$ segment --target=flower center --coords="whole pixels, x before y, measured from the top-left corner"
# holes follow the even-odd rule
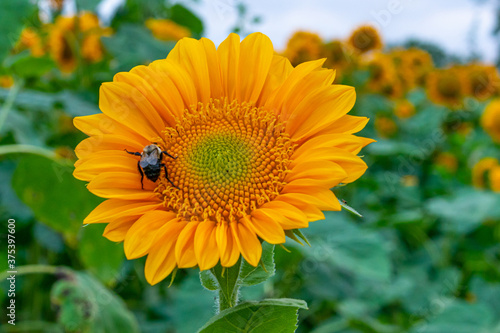
[[[160,178],[159,186],[154,190],[162,197],[165,206],[177,213],[180,218],[195,221],[212,220],[217,222],[237,220],[277,196],[284,186],[284,179],[294,146],[276,115],[271,111],[245,104],[221,102],[217,100],[185,111],[182,119],[178,120],[175,128],[165,128],[163,141],[168,152],[178,159],[164,158],[169,178],[178,188],[173,187],[164,176]]]

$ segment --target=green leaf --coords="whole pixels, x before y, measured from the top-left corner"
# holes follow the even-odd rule
[[[262,245],[263,249],[261,260],[264,267],[260,266],[255,267],[249,264],[243,259],[240,272],[240,282],[242,286],[250,286],[258,284],[263,282],[275,274],[274,251],[274,245],[266,243],[265,241]]]
[[[119,271],[124,259],[123,245],[109,241],[109,240],[102,236],[102,234],[106,225],[102,224],[92,225],[88,225],[80,229],[79,240],[78,253],[82,262],[88,270],[105,283],[110,283],[115,281],[119,275]]]
[[[443,311],[436,315],[413,327],[409,333],[425,332],[426,333],[446,333],[450,332],[457,333],[489,333],[493,332],[493,325],[494,317],[489,307],[482,304],[470,304],[460,301],[456,301],[440,299],[438,304],[445,307]]]
[[[19,108],[31,111],[37,110],[44,111],[51,111],[55,102],[57,98],[57,94],[46,93],[34,90],[28,90],[26,89],[19,92],[14,102],[14,105]],[[0,89],[0,100],[5,100],[9,93],[9,89]]]
[[[217,281],[219,288],[219,303],[221,308],[224,309],[228,307],[232,307],[236,304],[237,300],[237,296],[239,287],[239,276],[241,264],[241,257],[234,266],[226,268],[221,266],[220,264],[211,269],[211,273],[213,274]]]
[[[16,56],[11,65],[9,66],[11,71],[15,74],[21,77],[27,78],[34,77],[39,77],[46,73],[52,69],[56,66],[53,60],[47,57],[35,57],[28,55],[22,55]]]
[[[306,237],[300,230],[301,229],[294,229],[290,230],[285,230],[285,235],[298,243],[302,245],[305,245],[299,240],[302,239],[307,245],[311,246],[308,239]]]
[[[357,215],[359,217],[363,217],[362,215],[353,208],[348,205],[345,201],[341,200],[339,200],[339,202],[342,207],[343,208],[355,215]]]
[[[295,332],[297,325],[297,315],[298,309],[307,309],[307,305],[303,300],[289,299],[269,299],[258,302],[246,302],[232,308],[223,311],[214,317],[204,326],[197,332],[202,333],[234,332],[249,333],[266,333],[270,332],[277,333],[288,333]]]
[[[102,40],[105,45],[107,50],[113,55],[118,63],[117,70],[130,70],[132,67],[149,63],[154,60],[167,58],[166,57],[175,44],[172,42],[166,42],[160,41],[154,38],[148,29],[143,26],[130,24],[123,24],[113,36],[109,37],[104,37]]]
[[[200,281],[202,285],[202,286],[208,290],[214,291],[218,289],[218,285],[217,280],[210,270],[203,270],[205,271],[200,271],[199,276],[200,274]]]
[[[459,191],[449,198],[438,197],[430,199],[426,204],[427,210],[433,215],[443,219],[443,229],[462,234],[470,232],[479,226],[486,219],[494,215],[500,199],[500,194],[485,191],[479,191],[469,188],[465,190]]]
[[[314,246],[311,248],[304,248],[305,252],[314,260],[326,261],[331,263],[335,266],[356,274],[360,277],[382,281],[386,281],[390,278],[392,269],[389,254],[388,242],[382,238],[380,234],[373,230],[363,228],[347,220],[345,216],[336,212],[324,212],[327,221],[320,221],[310,224],[308,231],[309,235],[313,234],[318,240],[314,239]],[[319,255],[317,247],[321,248],[321,252]]]
[[[214,293],[205,291],[200,285],[197,274],[193,271],[189,271],[187,276],[184,277],[180,285],[175,285],[168,289],[168,298],[173,300],[166,305],[168,312],[171,316],[168,321],[174,323],[176,333],[190,333],[194,332],[211,318],[214,314]],[[169,332],[171,331],[157,329],[150,332]],[[146,332],[145,328],[143,331]]]
[[[83,220],[102,200],[89,192],[86,188],[84,183],[74,178],[72,174],[73,167],[62,162],[39,156],[26,154],[21,158],[13,176],[12,185],[17,195],[25,204],[31,208],[35,216],[39,221],[74,240],[81,227]]]
[[[51,302],[58,310],[58,320],[63,326],[67,332],[85,332],[102,333],[111,332],[132,333],[139,332],[139,328],[136,320],[132,313],[127,309],[123,301],[89,274],[82,272],[75,272],[74,274],[60,280],[54,284],[51,293]]]
[[[29,0],[2,0],[0,3],[0,64],[4,58],[12,48],[18,40],[24,24],[26,23],[26,19],[35,8],[30,2]]]
[[[204,30],[203,23],[200,18],[199,18],[191,11],[185,7],[180,4],[174,4],[170,9],[170,19],[180,25],[184,26],[190,30],[194,36],[201,36]]]

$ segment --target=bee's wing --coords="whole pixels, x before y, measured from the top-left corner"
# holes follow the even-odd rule
[[[150,155],[143,156],[140,161],[140,166],[143,168],[147,167],[149,165],[155,165],[158,163],[158,159],[156,155],[154,154],[148,154]]]

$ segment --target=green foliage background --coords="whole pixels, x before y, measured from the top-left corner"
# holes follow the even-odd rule
[[[1,114],[7,115],[0,132],[0,187],[2,224],[0,254],[0,270],[7,268],[7,218],[16,219],[16,266],[44,265],[41,274],[24,274],[17,277],[17,327],[6,325],[7,317],[1,316],[1,332],[194,332],[205,325],[202,332],[219,332],[226,318],[244,317],[261,310],[285,321],[292,318],[291,327],[295,326],[295,313],[300,308],[298,332],[331,333],[365,333],[418,332],[439,333],[500,332],[500,198],[498,193],[477,190],[471,187],[471,167],[481,156],[499,156],[499,150],[477,123],[486,103],[469,99],[464,110],[452,112],[429,101],[424,91],[414,90],[407,98],[416,106],[417,115],[403,121],[392,114],[393,102],[381,96],[372,94],[365,88],[366,73],[360,72],[343,82],[357,87],[358,99],[353,113],[374,118],[384,115],[396,121],[398,132],[389,139],[380,138],[370,122],[360,135],[379,140],[362,151],[369,168],[363,177],[352,185],[335,189],[335,193],[363,214],[362,219],[347,212],[328,212],[324,221],[314,222],[303,232],[311,243],[310,247],[287,243],[290,253],[277,246],[266,267],[276,266],[275,275],[259,270],[241,291],[240,299],[252,301],[223,319],[215,317],[214,292],[202,287],[197,269],[180,270],[169,289],[169,280],[152,287],[144,279],[144,259],[125,261],[122,246],[101,237],[104,225],[81,226],[82,219],[102,200],[87,192],[85,184],[72,177],[74,156],[68,155],[85,136],[70,125],[72,117],[98,113],[98,89],[101,82],[111,81],[114,74],[165,56],[174,44],[156,40],[143,25],[148,17],[167,17],[190,29],[195,37],[203,36],[203,22],[183,5],[153,0],[128,0],[110,24],[116,33],[103,39],[108,54],[102,63],[82,64],[72,75],[62,75],[49,57],[35,58],[26,53],[16,54],[9,53],[24,26],[40,26],[36,7],[26,0],[0,1],[0,73],[15,76],[15,86],[0,90]],[[453,153],[459,160],[456,174],[434,164],[435,156],[444,151]],[[0,302],[4,310],[7,305],[6,281],[0,281]],[[464,122],[472,124],[472,132],[465,137],[454,130]],[[80,9],[95,10],[98,1],[77,1]],[[275,331],[257,324],[244,332]],[[280,297],[306,300],[307,304],[292,300],[281,308]],[[234,28],[242,31],[243,22]],[[416,182],[406,182],[410,175]]]

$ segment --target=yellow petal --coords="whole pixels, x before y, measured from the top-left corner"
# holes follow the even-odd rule
[[[241,43],[241,49],[239,65],[239,77],[241,78],[240,89],[240,100],[250,103],[254,103],[258,100],[267,77],[273,58],[274,53],[272,43],[270,39],[262,33],[253,33],[246,37]]]
[[[138,166],[137,168],[138,159],[129,158],[131,156],[124,151],[108,150],[102,150],[80,160],[80,162],[73,172],[75,178],[86,181],[90,181],[98,175],[102,173],[112,170],[116,172],[127,173],[138,173]]]
[[[122,242],[125,238],[126,234],[130,228],[135,222],[139,218],[133,215],[131,216],[124,216],[113,221],[108,224],[103,232],[103,236],[110,240],[114,242]]]
[[[151,247],[148,254],[145,266],[145,276],[147,281],[152,285],[154,285],[161,281],[169,275],[176,266],[175,253],[175,246],[177,238],[181,231],[185,228],[188,222],[175,220],[173,220],[160,228],[152,246]]]
[[[369,120],[369,118],[348,115],[344,115],[332,123],[317,132],[314,136],[335,133],[340,133],[351,134],[356,133],[360,131],[365,127]]]
[[[162,130],[165,128],[165,124],[149,101],[134,87],[122,82],[108,82],[101,85],[100,92],[99,107],[105,114],[148,140],[155,138],[161,135]]]
[[[219,260],[219,251],[217,245],[216,238],[216,234],[217,226],[215,222],[205,221],[201,222],[196,231],[194,239],[194,248],[196,259],[198,263],[200,270],[206,270],[211,268],[215,266]]]
[[[252,214],[252,217],[247,225],[252,230],[262,239],[271,244],[278,244],[285,243],[286,240],[284,231],[282,226],[275,220],[266,215]]]
[[[302,211],[288,202],[274,200],[265,204],[260,208],[252,212],[252,216],[259,219],[265,220],[269,218],[279,223],[284,230],[296,229],[300,228],[304,228],[308,227],[308,216]]]
[[[287,100],[289,98],[294,87],[298,85],[303,83],[303,79],[311,72],[320,69],[326,59],[319,59],[321,60],[312,61],[303,63],[294,68],[280,86],[272,93],[270,95],[268,99],[265,103],[266,107],[280,114],[283,105]]]
[[[116,220],[125,216],[135,216],[139,217],[149,211],[162,207],[162,202],[157,199],[150,201],[136,201],[116,199],[110,199],[103,202],[94,209],[84,220],[84,224],[99,223],[107,223]]]
[[[194,249],[194,238],[197,228],[201,224],[199,222],[190,221],[186,226],[179,235],[176,245],[175,250],[175,256],[178,268],[187,268],[192,267],[197,265],[197,262]]]
[[[103,134],[101,135],[93,136],[80,142],[75,149],[75,153],[80,160],[94,153],[103,151],[104,150],[119,150],[126,154],[125,149],[135,152],[141,152],[146,145],[151,144],[143,138],[139,139],[128,136],[119,134]]]
[[[253,266],[257,266],[260,260],[262,252],[262,246],[255,233],[249,229],[246,225],[248,223],[244,218],[238,222],[230,223],[231,230],[237,245],[242,255],[249,264]]]
[[[192,80],[194,84],[199,102],[206,103],[210,101],[211,94],[210,83],[210,77],[208,64],[204,46],[201,41],[190,38],[182,38],[169,53],[167,60],[183,68]]]
[[[303,180],[308,181],[311,185],[322,186],[327,188],[331,188],[337,185],[345,179],[346,179],[348,175],[341,166],[326,159],[318,159],[309,160],[301,161],[294,165],[289,173],[286,175],[285,180],[288,183],[292,182],[295,180]]]
[[[269,98],[272,93],[276,91],[278,87],[280,87],[293,70],[293,67],[288,59],[284,57],[274,54],[272,60],[272,61],[267,77],[256,105],[261,106],[265,104]]]
[[[234,239],[231,228],[229,228],[228,223],[222,222],[224,223],[218,223],[217,227],[216,236],[216,240],[220,255],[220,262],[223,267],[230,267],[234,265],[237,261],[240,255],[240,252],[236,243]]]
[[[220,61],[221,74],[224,92],[229,101],[236,99],[240,100],[240,82],[239,71],[240,49],[240,39],[238,35],[231,33],[219,46],[217,50]]]
[[[223,98],[223,88],[221,75],[220,64],[216,48],[214,44],[211,40],[205,38],[201,38],[200,41],[202,43],[205,53],[207,57],[207,62],[209,73],[210,82],[211,96],[214,99],[219,99]]]
[[[138,219],[128,231],[124,243],[124,251],[128,260],[141,257],[147,254],[156,236],[159,229],[168,222],[176,218],[176,214],[172,212],[168,212],[161,210],[157,210],[148,212]]]
[[[88,184],[87,189],[95,195],[105,198],[113,198],[131,200],[146,200],[151,201],[158,197],[152,190],[155,188],[155,184],[144,177],[144,189],[141,189],[141,177],[138,171],[136,172],[105,172],[98,175]]]
[[[279,202],[283,202],[292,206],[298,209],[306,215],[308,221],[315,221],[325,219],[324,215],[321,210],[315,204],[311,204],[292,195],[286,194],[288,195],[280,195],[273,201]],[[305,227],[299,227],[304,228],[308,226],[307,224]]]
[[[299,106],[295,109],[291,119],[290,125],[287,125],[287,132],[290,133],[292,138],[297,141],[313,135],[330,124],[334,122],[351,110],[355,102],[356,97],[355,92],[353,87],[337,85],[328,87],[325,91],[320,91],[316,94],[304,99]]]
[[[314,205],[319,209],[325,211],[340,211],[341,209],[340,203],[331,190],[325,188],[320,186],[291,185],[289,184],[281,191],[280,197],[284,197],[293,198],[301,201],[307,204]]]

